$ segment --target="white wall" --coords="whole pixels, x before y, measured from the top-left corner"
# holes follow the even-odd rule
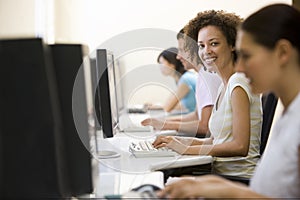
[[[133,103],[154,102],[164,102],[168,96],[168,92],[175,88],[173,80],[163,77],[160,73],[157,66],[155,67],[157,57],[160,51],[171,46],[176,46],[176,40],[175,35],[191,18],[195,17],[198,12],[209,9],[213,9],[217,10],[222,9],[230,12],[234,12],[244,18],[254,11],[266,5],[279,2],[283,3],[292,4],[292,0],[182,0],[0,0],[0,38],[20,36],[24,37],[40,35],[43,36],[46,42],[67,43],[82,43],[88,45],[90,52],[100,45],[107,46],[116,53],[124,74],[128,76],[124,85],[125,93],[124,99]],[[140,34],[133,38],[135,30],[140,30],[147,28],[153,28],[155,35]],[[157,80],[156,83],[162,83],[162,88],[154,84],[151,90],[148,80]],[[147,87],[147,92],[137,87],[141,84],[142,80]],[[137,40],[146,42],[148,44],[136,44]],[[120,37],[130,33],[128,38]],[[155,34],[158,30],[159,34]],[[126,45],[127,49],[123,49]]]
[[[160,41],[160,44],[154,44],[134,49],[134,46],[119,53],[123,55],[119,62],[123,68],[124,78],[123,87],[125,104],[131,104],[148,102],[161,103],[165,102],[170,92],[174,91],[175,87],[174,81],[162,76],[157,66],[155,68],[156,59],[158,55],[162,50],[171,46],[176,46],[176,33],[192,18],[199,12],[208,9],[222,9],[230,12],[234,12],[244,17],[261,7],[274,2],[281,2],[291,4],[290,0],[275,1],[273,0],[253,0],[249,2],[248,0],[228,0],[224,1],[214,0],[145,0],[122,0],[111,0],[109,1],[97,0],[73,1],[67,4],[61,4],[60,11],[69,10],[61,13],[68,22],[68,29],[60,29],[60,31],[56,31],[58,41],[64,41],[71,34],[74,41],[81,41],[89,46],[91,51],[109,41],[118,41],[111,45],[104,45],[115,52],[119,56],[118,51],[125,46],[129,46],[128,40],[132,43],[136,42],[137,38],[142,38],[142,40],[151,40],[151,36],[146,36],[142,34],[133,39],[132,38],[120,40],[116,39],[121,35],[136,30],[147,28],[163,29],[172,32],[169,37],[156,38]],[[72,20],[77,21],[77,24],[71,23]],[[148,49],[152,46],[152,51]],[[78,26],[82,27],[80,30]]]
[[[56,40],[61,41],[81,41],[89,45],[90,48],[93,49],[105,41],[118,34],[135,29],[146,28],[159,28],[171,30],[176,32],[180,30],[191,18],[195,17],[198,12],[209,9],[221,9],[239,14],[240,16],[245,17],[254,11],[262,7],[271,3],[279,2],[291,4],[292,0],[215,0],[127,0],[56,0],[56,29]]]
[[[104,45],[116,53],[118,58],[122,54],[119,62],[123,69],[124,77],[123,81],[124,97],[125,104],[131,104],[148,102],[161,103],[165,102],[170,92],[174,91],[175,85],[174,81],[162,76],[156,65],[156,59],[160,51],[171,46],[176,46],[176,34],[191,18],[195,17],[198,12],[209,9],[222,9],[230,12],[234,12],[244,18],[254,11],[268,4],[276,2],[281,2],[291,4],[291,0],[228,0],[224,1],[216,0],[115,0],[72,0],[66,1],[56,0],[56,13],[55,40],[59,42],[75,42],[79,41],[88,45],[91,51],[109,41],[119,41],[111,45]],[[145,40],[151,40],[151,36],[141,34],[134,38],[128,38],[121,40],[116,39],[121,35],[136,30],[144,28],[151,28],[168,30],[172,32],[169,37],[156,38],[161,43],[142,46],[145,48],[137,48],[133,45],[132,47],[122,51],[120,49],[130,45],[128,43],[135,43],[138,38]],[[152,47],[151,51],[148,47]]]
[[[92,50],[105,41],[119,34],[136,29],[147,28],[161,28],[177,32],[192,18],[199,12],[208,9],[221,9],[239,14],[240,16],[245,17],[254,11],[266,5],[273,3],[283,3],[292,4],[292,0],[199,0],[0,0],[0,37],[27,36],[34,36],[38,31],[44,31],[43,36],[52,38],[57,42],[67,42],[71,43],[76,42],[87,44]],[[47,27],[39,27],[43,22]]]
[[[45,23],[46,27],[42,27],[45,37],[51,37],[57,42],[79,42],[87,44],[91,50],[112,37],[122,33],[136,29],[147,28],[160,28],[170,30],[177,32],[192,18],[199,12],[208,9],[221,9],[239,14],[240,16],[245,17],[254,11],[266,5],[279,2],[282,3],[292,4],[292,0],[199,0],[0,0],[0,37],[25,36],[35,36],[41,23]]]
[[[2,38],[15,37],[31,37],[35,35],[35,0],[19,1],[21,0],[0,0],[0,37]]]

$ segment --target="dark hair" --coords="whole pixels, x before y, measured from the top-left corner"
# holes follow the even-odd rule
[[[190,56],[191,60],[189,62],[195,58],[196,55],[196,60],[195,60],[198,65],[201,64],[203,67],[203,64],[198,55],[197,48],[197,43],[193,40],[191,41],[191,39],[185,34],[184,29],[183,27],[177,34],[177,40],[182,39],[186,42],[188,40],[189,40],[192,42],[190,42],[190,46],[193,45],[193,48],[189,49],[189,48],[184,47],[184,50],[190,54]],[[195,50],[196,48],[196,52]],[[187,59],[186,57],[185,59]]]
[[[189,22],[184,29],[185,32],[188,37],[195,41],[190,41],[188,40],[186,44],[186,48],[193,49],[193,51],[199,52],[198,51],[193,43],[198,40],[198,34],[200,30],[201,29],[205,27],[210,25],[215,26],[220,29],[220,30],[224,35],[226,38],[228,44],[234,47],[235,47],[235,44],[237,32],[237,28],[240,24],[242,22],[242,18],[233,13],[228,13],[222,10],[218,11],[212,10],[202,12],[198,13],[196,17],[189,21]],[[237,58],[236,52],[234,50],[234,60],[238,59]]]
[[[184,39],[184,29],[182,28],[177,34],[176,38],[178,39],[176,40],[183,39]]]
[[[181,74],[182,74],[187,71],[185,70],[183,65],[176,57],[178,53],[178,49],[174,47],[170,47],[172,48],[169,48],[165,50],[160,53],[157,59],[158,64],[159,62],[160,57],[162,57],[169,62],[169,63],[174,65],[175,66],[175,70]]]
[[[250,33],[256,42],[270,49],[274,48],[278,40],[283,39],[289,40],[292,45],[300,52],[300,12],[291,6],[284,4],[274,4],[265,7],[259,10],[251,15],[242,23],[241,28],[244,31]]]

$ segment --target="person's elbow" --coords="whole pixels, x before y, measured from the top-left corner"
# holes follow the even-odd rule
[[[171,112],[173,109],[173,107],[169,106],[165,106],[164,109],[165,112]]]
[[[167,112],[171,112],[174,108],[176,105],[170,102],[166,104],[163,106],[164,111]]]
[[[238,144],[236,149],[236,153],[237,155],[235,156],[239,156],[246,157],[248,155],[249,147],[249,145],[243,144]]]
[[[208,124],[202,124],[202,128],[200,129],[201,131],[199,132],[205,133],[207,133],[205,134],[209,133],[209,129]]]
[[[199,121],[197,129],[197,135],[203,135],[208,136],[210,135],[209,132],[208,122]]]

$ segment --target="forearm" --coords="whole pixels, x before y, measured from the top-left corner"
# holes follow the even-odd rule
[[[198,120],[197,112],[196,114],[195,111],[184,115],[180,115],[172,116],[166,118],[168,122],[169,121],[171,121],[175,122],[173,121],[182,122],[186,122]]]
[[[190,136],[196,137],[195,136],[197,135],[198,131],[198,121],[191,121],[189,122],[178,122],[177,127],[177,131],[180,132],[185,133],[185,135]]]
[[[163,110],[166,112],[169,112],[174,109],[177,104],[166,104],[163,106]]]
[[[196,180],[195,187],[200,188],[201,188],[198,192],[197,196],[202,196],[207,198],[228,199],[244,199],[248,198],[263,199],[269,199],[268,197],[264,196],[253,191],[247,186],[243,184],[235,182],[233,182],[217,176],[207,175],[209,176],[202,176],[196,177],[195,182]]]
[[[196,136],[196,135],[200,136],[199,135],[206,137],[204,136],[208,136],[208,124],[206,124],[201,121],[195,120],[197,121],[183,122],[182,122],[177,125],[179,133],[180,132],[182,132],[187,134],[188,135]]]
[[[188,114],[184,115],[183,115],[179,117],[180,119],[180,121],[185,122],[193,121],[198,120],[198,116],[197,111],[195,111]]]
[[[183,133],[187,136],[191,136],[195,137],[197,134],[198,136],[200,135],[204,137],[208,136],[208,127],[205,125],[201,126],[201,122],[197,121],[186,122],[174,121],[170,121],[168,120],[164,123],[163,128],[165,130],[175,130],[179,132]]]
[[[257,199],[268,198],[256,193],[249,188],[245,185],[227,180],[218,176],[212,175],[205,175],[203,176],[195,177],[194,179],[190,178],[182,178],[179,180],[167,185],[163,190],[158,193],[159,197],[167,197],[171,199],[178,198],[182,199],[186,199],[198,197],[218,199],[224,199],[222,198],[231,199],[238,199],[253,198]]]
[[[213,145],[209,154],[209,155],[213,156],[224,157],[241,156],[247,156],[249,147],[249,145],[246,146],[246,148],[243,144],[239,144],[239,143],[235,141],[230,141],[232,142],[228,142],[220,144]]]
[[[198,121],[187,122],[175,121],[166,121],[163,128],[165,130],[175,130],[179,132],[185,133],[185,135],[189,136],[193,136],[193,137],[197,135],[198,133]],[[205,135],[204,133],[203,135]]]
[[[210,138],[204,138],[202,139],[190,137],[185,137],[179,136],[181,137],[176,137],[176,139],[177,139],[182,143],[185,145],[189,146],[198,145],[208,144],[212,144],[212,139]]]
[[[248,187],[245,186],[241,184],[242,185],[239,185],[235,188],[228,188],[233,192],[229,193],[227,192],[229,191],[224,191],[224,193],[223,193],[217,197],[215,198],[229,198],[244,199],[248,198],[261,199],[272,199],[269,197],[267,197],[263,195],[257,193],[253,191]]]
[[[210,138],[207,138],[203,139],[194,139],[192,143],[187,145],[187,146],[182,154],[189,155],[208,155],[221,157],[242,156],[246,156],[248,152],[244,152],[244,148],[240,145],[236,144],[234,141],[221,144],[213,145],[212,143],[212,139]]]
[[[186,155],[210,155],[210,152],[213,146],[214,145],[208,145],[202,144],[204,145],[198,145],[188,146],[183,154]]]
[[[189,87],[184,84],[181,84],[177,89],[175,94],[171,94],[167,101],[166,102],[164,106],[164,110],[167,112],[169,112],[175,108],[180,109],[182,108],[180,101],[189,91]]]
[[[199,120],[198,114],[198,110],[196,110],[188,117],[192,117],[191,118],[190,120],[186,120],[189,118],[185,118],[183,121],[182,119],[182,123],[178,125],[177,130],[184,133],[189,133],[194,136],[196,136],[195,135],[204,137],[208,136],[209,131],[208,126],[208,122],[211,114],[212,106],[207,106],[201,109],[201,120]]]
[[[184,152],[182,152],[182,154],[189,155],[211,155],[209,154],[213,146],[212,143],[212,138],[205,138],[203,139],[193,138],[192,142],[188,143],[190,144],[185,144],[186,146]],[[179,140],[184,140],[185,137],[184,137]],[[185,142],[180,141],[183,143]]]

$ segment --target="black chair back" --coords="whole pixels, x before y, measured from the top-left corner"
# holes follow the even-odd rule
[[[261,135],[261,139],[260,154],[262,155],[265,149],[269,135],[273,120],[278,100],[278,98],[272,93],[266,93],[268,94],[263,94],[262,98],[263,114],[263,119]]]

